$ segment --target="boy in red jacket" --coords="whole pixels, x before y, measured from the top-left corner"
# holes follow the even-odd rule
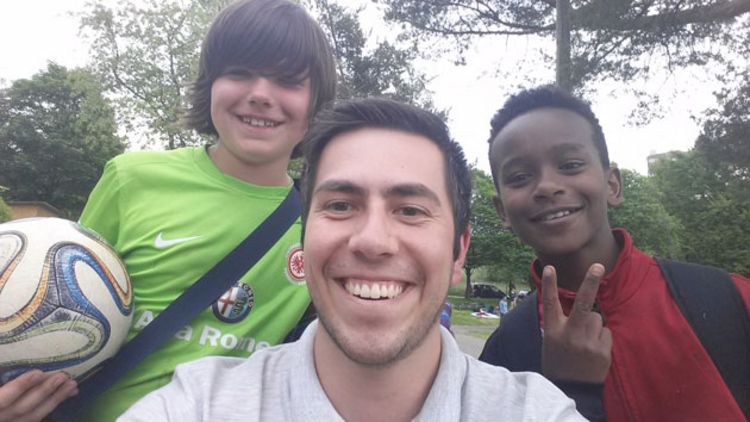
[[[526,314],[515,308],[488,341],[480,359],[516,371],[537,371],[554,381],[576,401],[580,412],[593,419],[605,418],[610,421],[702,420],[743,421],[748,411],[737,402],[672,296],[656,261],[633,246],[632,239],[624,229],[610,229],[606,208],[622,203],[622,184],[618,169],[611,167],[602,128],[587,103],[553,87],[541,87],[513,95],[492,119],[489,155],[497,195],[493,200],[503,223],[538,254],[530,269],[541,293],[531,298],[536,305]],[[746,313],[750,302],[750,280],[737,275],[730,276],[745,303]],[[603,410],[598,408],[603,386]],[[512,330],[513,336],[503,335]]]

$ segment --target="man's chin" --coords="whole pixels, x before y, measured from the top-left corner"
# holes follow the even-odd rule
[[[418,339],[403,333],[399,334],[391,333],[379,333],[371,331],[359,332],[346,332],[352,330],[342,327],[333,327],[320,317],[321,326],[335,345],[350,361],[365,367],[382,368],[391,366],[410,354],[423,340],[424,336]]]

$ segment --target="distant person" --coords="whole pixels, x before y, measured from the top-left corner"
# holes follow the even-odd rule
[[[510,298],[506,297],[500,299],[498,305],[498,312],[501,317],[505,316],[508,312],[509,310],[509,306],[508,302]]]
[[[123,258],[132,281],[135,309],[129,340],[254,230],[282,202],[294,185],[287,173],[288,164],[315,113],[334,98],[336,76],[333,56],[322,29],[300,5],[288,0],[242,0],[229,5],[215,19],[202,45],[197,78],[192,87],[186,121],[191,128],[214,139],[210,145],[169,151],[128,153],[109,161],[81,216],[81,223],[102,235]],[[298,220],[228,292],[94,402],[87,416],[92,421],[111,421],[147,393],[168,383],[177,364],[210,355],[224,355],[244,358],[258,350],[282,342],[289,331],[297,324],[310,302],[301,261],[300,235],[301,225]],[[59,374],[33,373],[0,387],[0,420],[40,420],[63,400],[76,393],[75,383]]]
[[[681,264],[665,268],[687,268],[677,280],[685,293],[695,280],[691,272],[715,274],[716,297],[704,297],[706,304],[723,298],[734,313],[720,321],[719,331],[727,329],[741,333],[717,345],[736,365],[727,373],[719,371],[671,294],[658,262],[635,247],[625,229],[611,229],[607,217],[608,206],[617,206],[623,201],[621,176],[617,168],[611,166],[602,129],[588,104],[557,88],[542,87],[521,92],[510,98],[492,119],[489,155],[496,190],[495,207],[503,223],[537,252],[531,270],[538,292],[518,304],[488,340],[479,359],[517,371],[535,371],[543,374],[576,399],[580,411],[590,418],[612,421],[746,421],[750,397],[748,369],[748,305],[750,301],[750,279],[704,267]],[[604,409],[595,409],[603,392]],[[720,295],[719,286],[728,286],[727,295]],[[717,318],[714,313],[703,314],[702,319]]]
[[[480,362],[462,353],[452,336],[437,322],[450,285],[459,283],[469,242],[470,173],[459,145],[450,140],[445,124],[433,114],[388,100],[369,99],[342,103],[332,111],[322,113],[306,138],[308,166],[304,180],[303,238],[307,283],[320,320],[309,325],[299,341],[259,351],[248,359],[224,357],[206,358],[179,366],[171,383],[138,401],[119,421],[445,421],[531,421],[582,420],[570,399],[537,373],[515,373]]]

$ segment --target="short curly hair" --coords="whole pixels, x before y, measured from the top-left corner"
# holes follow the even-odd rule
[[[592,110],[590,104],[566,91],[551,85],[543,85],[535,88],[524,90],[510,97],[491,119],[491,129],[488,141],[490,149],[497,136],[507,124],[517,117],[532,111],[543,108],[558,108],[571,111],[583,117],[591,126],[593,134],[593,142],[598,152],[602,166],[606,169],[610,168],[610,163],[606,141],[601,125]],[[498,185],[497,180],[495,180],[496,188]]]

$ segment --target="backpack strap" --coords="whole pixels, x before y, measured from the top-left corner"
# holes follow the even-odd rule
[[[488,363],[505,367],[511,371],[532,371],[541,373],[541,359],[542,341],[538,313],[536,309],[537,300],[536,298],[537,292],[533,291],[512,310],[502,318],[499,326],[492,334],[485,344],[479,359]]]
[[[742,411],[748,416],[750,405],[750,318],[745,304],[737,288],[727,272],[713,267],[679,262],[662,258],[656,258],[673,298],[718,370]]]

